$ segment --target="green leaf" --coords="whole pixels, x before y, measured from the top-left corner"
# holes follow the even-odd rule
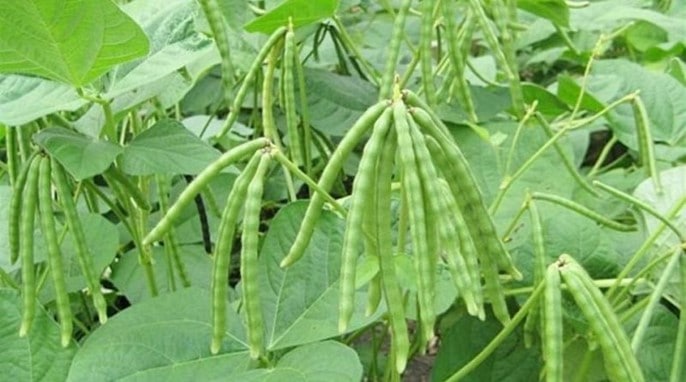
[[[358,78],[338,75],[321,69],[305,69],[305,78],[308,104],[311,125],[318,130],[330,135],[342,136],[364,112],[367,108],[377,102],[378,93],[374,86],[369,83]]]
[[[554,24],[565,27],[569,27],[569,8],[564,0],[517,0],[517,7],[543,18],[550,20]]]
[[[185,369],[193,365],[199,365],[198,360],[210,357],[211,320],[210,311],[211,296],[207,291],[195,288],[189,288],[144,301],[125,310],[113,317],[103,326],[91,333],[75,356],[69,372],[68,381],[116,380],[147,371],[153,373],[150,380],[156,380],[153,369],[159,369],[163,376],[170,369],[177,367]],[[227,309],[227,332],[222,348],[223,352],[240,357],[241,353],[247,362],[249,356],[244,344],[245,338],[243,328],[237,315],[231,310]],[[234,364],[242,364],[237,358],[233,358]],[[208,367],[217,366],[214,362],[210,362]],[[200,380],[205,380],[199,375]]]
[[[298,379],[310,382],[338,382],[357,381],[362,380],[362,366],[356,353],[354,350],[338,342],[326,341],[325,342],[315,343],[299,347],[288,353],[281,358],[277,365],[276,370],[283,369],[290,369],[298,371],[300,376]]]
[[[431,381],[444,381],[468,362],[480,352],[502,328],[501,324],[490,315],[483,321],[467,315],[462,315],[441,337],[441,343],[432,372]],[[522,337],[522,326],[520,325],[489,357],[461,381],[467,382],[534,381],[538,380],[539,372],[542,365],[540,358],[540,351],[538,347],[525,348]]]
[[[186,129],[180,122],[169,119],[165,119],[158,122],[135,137],[125,148],[120,158],[123,171],[131,175],[174,174],[196,174],[203,170],[206,166],[218,158],[220,153]]]
[[[664,73],[657,73],[623,59],[603,60],[595,62],[592,72],[593,75],[589,81],[589,90],[592,94],[605,103],[609,103],[632,92],[639,91],[647,112],[653,140],[672,146],[686,146],[686,88],[673,77]],[[622,143],[633,149],[638,149],[634,115],[630,105],[620,105],[612,111],[609,118],[612,123],[612,129]],[[610,92],[597,80],[598,76],[604,78],[604,82],[610,82],[614,84],[614,90]]]
[[[310,243],[303,258],[284,271],[278,264],[288,251],[298,230],[306,208],[306,202],[294,202],[281,209],[270,224],[270,229],[265,239],[260,256],[260,285],[266,334],[266,348],[271,351],[337,336],[340,258],[344,227],[344,221],[331,212],[324,211],[317,223]],[[348,329],[350,332],[374,321],[382,312],[368,318],[364,317],[365,293],[359,291],[356,295],[356,309]]]
[[[91,82],[115,65],[142,56],[148,52],[148,40],[137,24],[126,15],[110,0],[28,0],[24,1],[4,1],[0,3],[0,72],[19,73],[40,76],[77,86],[82,86]]]
[[[114,143],[91,138],[73,131],[59,127],[52,127],[42,130],[34,136],[34,141],[62,164],[69,173],[79,180],[91,177],[102,172],[110,166],[114,161],[117,155],[121,152],[122,148]]]
[[[139,252],[134,250],[124,254],[122,258],[112,265],[111,281],[117,288],[131,303],[136,304],[151,298],[147,283],[145,272],[139,261]],[[210,257],[204,251],[203,247],[198,245],[181,245],[179,248],[181,260],[184,264],[192,286],[208,290],[210,286],[212,262]],[[169,281],[172,271],[175,278],[176,287],[181,288],[181,282],[175,267],[170,268],[163,247],[153,247],[152,252],[154,260],[153,267],[156,276],[156,283],[160,294],[173,291]],[[195,236],[196,243],[200,234]]]
[[[58,111],[74,111],[88,102],[79,97],[72,87],[61,83],[45,80],[41,78],[16,75],[0,75],[0,123],[8,125],[22,125],[48,114]]]
[[[646,381],[668,381],[669,379],[673,357],[675,351],[678,328],[678,316],[670,311],[662,304],[658,304],[646,332],[640,348],[636,355],[644,375]],[[631,327],[630,333],[634,330],[640,316],[640,314],[636,314],[627,326]],[[645,309],[640,311],[645,314]]]
[[[338,7],[339,0],[320,0],[316,1],[304,0],[285,0],[285,1],[263,15],[257,18],[245,25],[245,30],[249,32],[258,32],[270,34],[280,26],[287,26],[291,18],[293,26],[295,28],[313,23],[332,16]]]
[[[199,64],[200,67],[188,68],[186,73],[194,79],[220,61],[212,39],[195,31],[193,15],[197,10],[195,2],[188,0],[155,0],[132,2],[123,7],[124,11],[141,26],[149,38],[151,45],[150,53],[144,58],[128,64],[119,66],[114,73],[113,85],[108,89],[104,97],[109,99],[156,82],[185,67]]]
[[[535,101],[537,102],[536,110],[547,116],[557,116],[569,110],[566,104],[556,96],[543,87],[536,84],[528,83],[523,83],[522,88],[526,104],[530,104]]]
[[[31,331],[27,337],[19,338],[18,331],[21,320],[21,311],[22,307],[21,298],[18,292],[10,289],[0,289],[0,332],[0,343],[2,347],[0,354],[0,368],[4,380],[21,382],[26,381],[64,381],[77,348],[73,343],[67,348],[61,348],[59,329],[57,325],[40,306],[38,307]]]

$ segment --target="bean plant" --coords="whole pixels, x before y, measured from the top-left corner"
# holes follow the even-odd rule
[[[14,381],[204,380],[441,381],[683,381],[686,340],[685,186],[686,108],[686,7],[677,1],[453,0],[196,0],[33,0],[0,4],[0,305],[3,376]]]

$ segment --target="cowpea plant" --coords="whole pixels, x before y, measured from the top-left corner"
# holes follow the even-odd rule
[[[186,380],[190,379],[372,381],[534,381],[683,381],[686,340],[684,241],[686,191],[683,152],[686,121],[685,8],[678,2],[483,0],[313,1],[165,0],[28,0],[0,4],[0,310],[3,375],[12,380]]]

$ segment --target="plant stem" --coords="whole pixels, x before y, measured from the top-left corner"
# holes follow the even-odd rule
[[[465,365],[455,373],[448,378],[445,382],[454,382],[458,381],[474,370],[490,356],[516,328],[525,317],[544,289],[544,284],[542,281],[534,290],[528,299],[514,316],[480,353],[474,357]]]

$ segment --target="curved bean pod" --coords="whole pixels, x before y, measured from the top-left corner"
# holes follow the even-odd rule
[[[27,176],[32,162],[38,153],[36,151],[26,162],[24,167],[18,176],[12,188],[12,194],[10,198],[8,224],[8,239],[10,250],[10,261],[12,265],[18,260],[20,252],[20,218],[22,206],[23,195],[26,184]]]
[[[325,191],[329,191],[336,179],[337,174],[343,165],[346,158],[354,148],[362,137],[374,124],[383,111],[388,105],[388,101],[381,101],[367,109],[346,134],[332,154],[318,182],[318,186]],[[294,263],[301,258],[304,253],[311,238],[316,223],[321,212],[321,209],[325,201],[325,197],[319,193],[315,193],[312,197],[309,204],[297,235],[292,245],[288,254],[280,263],[281,267],[287,267]]]
[[[551,264],[548,268],[545,274],[545,284],[543,310],[544,310],[543,324],[544,330],[543,353],[545,361],[546,382],[563,382],[563,335],[562,306],[560,274],[557,264]]]
[[[240,267],[243,304],[247,322],[247,335],[251,359],[256,359],[263,353],[263,338],[264,327],[261,308],[259,288],[259,266],[258,261],[260,212],[263,193],[265,176],[270,162],[271,154],[266,152],[261,155],[255,174],[248,187],[244,213],[242,238],[241,263]]]
[[[370,224],[364,224],[366,219],[374,220],[373,211],[368,208],[373,202],[374,196],[375,170],[383,145],[391,124],[391,109],[387,108],[375,123],[372,134],[364,149],[357,174],[353,183],[351,205],[347,216],[342,251],[340,279],[339,322],[339,333],[345,332],[354,309],[355,280],[357,261],[363,238],[370,233],[364,231]],[[376,243],[368,243],[371,250],[372,255],[376,255]],[[376,237],[369,240],[376,240]]]
[[[40,216],[41,227],[46,244],[48,261],[55,291],[56,305],[60,326],[61,346],[66,347],[71,343],[73,327],[71,307],[66,285],[62,255],[55,226],[52,195],[51,194],[51,163],[49,158],[45,157],[40,160],[38,187],[38,196],[39,200],[38,205]]]
[[[26,336],[31,328],[35,314],[37,293],[34,266],[34,227],[36,210],[36,206],[38,199],[38,181],[40,165],[42,157],[37,155],[30,163],[23,195],[22,200],[20,223],[20,250],[22,281],[23,305],[23,311],[21,324],[19,332],[20,337]]]
[[[185,207],[193,201],[195,196],[223,169],[231,164],[256,151],[269,145],[269,141],[263,138],[259,138],[244,143],[231,149],[223,154],[216,161],[209,165],[199,174],[192,181],[179,196],[175,203],[170,207],[168,212],[147,235],[143,241],[143,245],[148,245],[155,241],[160,239],[169,229],[178,218]]]
[[[212,309],[213,331],[211,346],[211,353],[215,354],[219,352],[226,328],[226,308],[228,296],[228,279],[230,267],[230,262],[233,245],[235,229],[240,211],[247,194],[249,183],[255,174],[262,154],[256,151],[245,168],[235,181],[224,208],[218,232],[214,255],[212,283],[211,287],[213,299]]]

